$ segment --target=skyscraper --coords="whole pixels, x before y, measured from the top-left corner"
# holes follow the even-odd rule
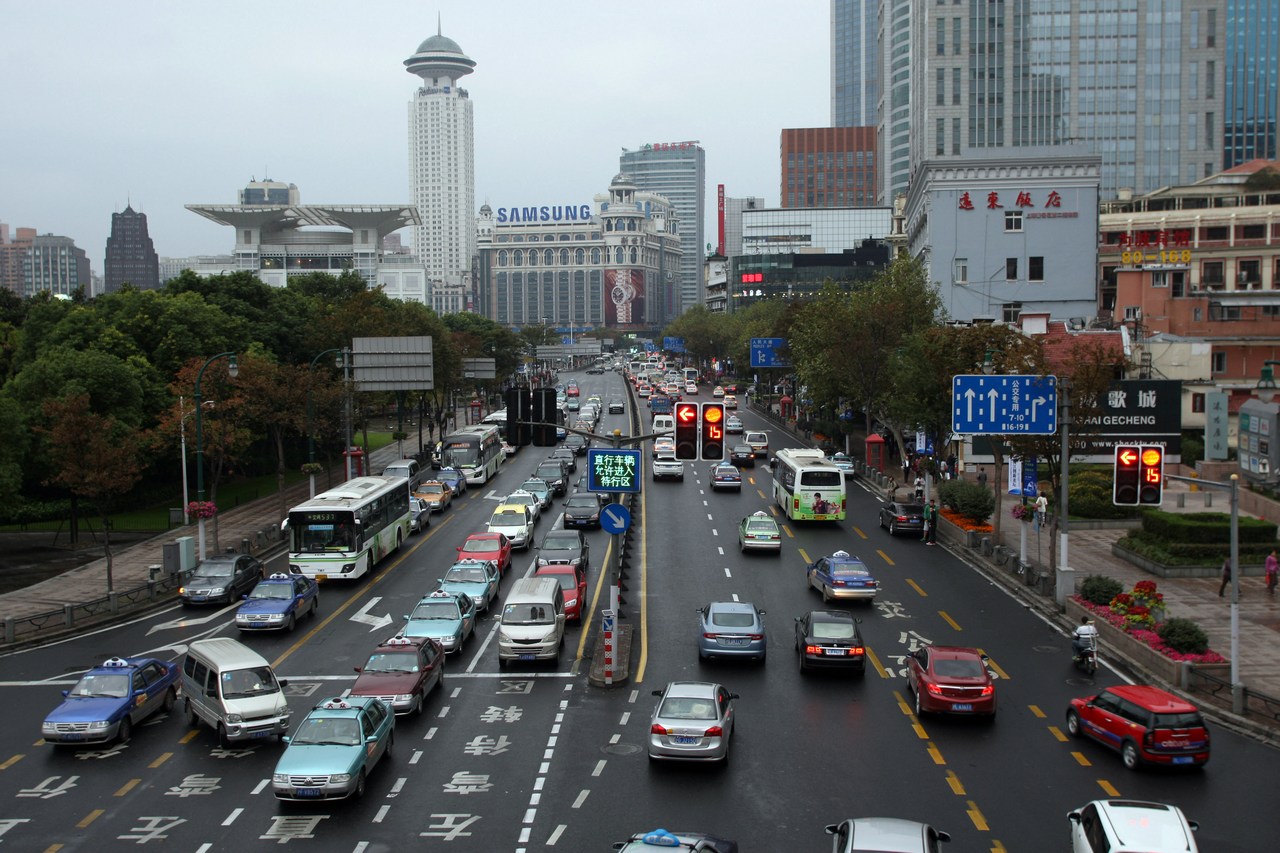
[[[662,286],[658,294],[650,293],[648,299],[657,301],[657,309],[650,314],[660,326],[701,301],[701,278],[702,260],[706,253],[705,240],[705,152],[697,141],[646,144],[637,150],[623,150],[620,159],[620,171],[632,179],[637,190],[654,193],[665,197],[676,211],[682,252],[678,276],[673,276],[672,287]]]
[[[23,287],[21,295],[27,298],[45,290],[59,296],[72,296],[77,289],[82,289],[86,296],[90,296],[90,267],[85,252],[76,245],[72,238],[48,234],[36,236],[22,258]]]
[[[837,127],[833,128],[784,128],[781,132],[781,166],[780,207],[787,208],[871,207],[876,203],[876,129],[872,127]]]
[[[422,223],[414,228],[414,252],[427,269],[430,282],[453,285],[469,284],[472,258],[476,251],[473,105],[466,90],[459,88],[456,81],[473,71],[476,63],[464,54],[456,42],[438,33],[422,42],[415,53],[403,63],[408,71],[423,80],[409,105],[409,166],[411,185],[411,203],[416,206]]]
[[[879,0],[830,0],[831,64],[831,123],[833,127],[875,126],[880,77],[877,46],[877,20]]]
[[[114,292],[127,282],[140,289],[156,289],[160,286],[158,256],[148,232],[146,215],[127,206],[125,211],[113,214],[111,232],[106,244],[104,292]]]
[[[1223,125],[1223,169],[1229,169],[1255,159],[1275,160],[1277,155],[1277,114],[1280,109],[1280,0],[1226,0],[1225,57],[1223,72],[1225,89]]]

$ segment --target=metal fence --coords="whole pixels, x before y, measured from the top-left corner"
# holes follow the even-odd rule
[[[1208,695],[1217,704],[1230,708],[1234,707],[1230,678],[1217,674],[1218,668],[1211,670],[1191,665],[1187,677],[1187,689]],[[1255,715],[1273,723],[1280,722],[1280,699],[1242,684],[1243,696],[1243,706],[1241,710],[1245,716]]]
[[[149,605],[176,592],[184,578],[177,574],[158,577],[142,586],[113,592],[106,596],[86,602],[64,604],[61,608],[21,618],[4,618],[3,623],[3,645],[10,646],[34,640],[47,639],[54,635],[72,632],[78,628],[108,620],[125,612]]]

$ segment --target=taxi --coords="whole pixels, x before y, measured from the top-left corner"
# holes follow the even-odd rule
[[[487,525],[487,533],[499,533],[507,537],[513,548],[527,549],[532,541],[535,519],[531,506],[523,503],[503,503],[496,508]]]
[[[806,571],[808,585],[822,594],[824,602],[835,600],[857,600],[872,601],[879,591],[879,583],[872,575],[870,570],[863,561],[842,549],[827,557],[822,557],[810,564]]]
[[[396,636],[388,639],[375,648],[363,666],[354,668],[358,676],[348,696],[377,698],[396,714],[422,714],[428,693],[444,683],[445,652],[439,643],[431,639]]]
[[[781,530],[776,520],[765,511],[758,511],[742,519],[739,526],[739,537],[740,551],[759,550],[771,551],[780,554],[781,550]]]
[[[738,401],[736,396],[727,393],[722,395],[722,401],[725,408],[734,410],[738,409]]]
[[[299,618],[318,614],[319,602],[318,585],[312,578],[299,574],[275,573],[260,581],[245,598],[235,614],[235,624],[240,631],[283,630],[293,631]]]
[[[414,490],[413,495],[426,503],[432,512],[444,511],[450,504],[453,497],[453,489],[447,484],[438,480],[430,480],[422,483]]]
[[[718,385],[713,388],[712,394],[713,398],[722,398],[726,395],[723,386]]]
[[[180,670],[178,664],[151,658],[127,658],[114,657],[87,671],[71,690],[63,691],[64,701],[44,718],[41,737],[53,745],[71,745],[129,741],[133,727],[158,711],[170,712],[176,700]]]
[[[712,465],[710,472],[710,486],[713,491],[724,489],[741,490],[742,481],[741,474],[738,468],[730,462],[723,461]]]
[[[512,559],[512,547],[510,541],[505,535],[498,533],[473,533],[467,537],[463,544],[455,549],[465,559],[488,560],[495,561],[500,573],[504,573],[509,567]]]
[[[413,611],[406,616],[406,623],[399,634],[412,638],[429,638],[439,641],[446,652],[459,652],[465,640],[474,633],[476,618],[476,607],[474,601],[464,593],[450,593],[443,590],[437,590],[419,600]]]
[[[675,849],[703,853],[738,853],[739,847],[735,841],[703,833],[682,831],[677,833],[660,828],[652,831],[634,834],[625,842],[618,842],[613,845],[613,849],[622,853],[650,853],[657,848]]]
[[[364,797],[368,775],[382,759],[390,757],[394,742],[394,715],[384,703],[375,697],[352,697],[331,699],[316,705],[291,736],[281,737],[287,746],[277,763],[272,778],[273,791],[277,799],[289,801],[327,800]]]
[[[453,564],[439,581],[440,589],[449,593],[462,593],[471,598],[479,612],[486,612],[499,596],[500,574],[494,561],[466,559]]]

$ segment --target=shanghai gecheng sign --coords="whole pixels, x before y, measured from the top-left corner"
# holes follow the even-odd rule
[[[1111,461],[1116,444],[1164,444],[1166,460],[1173,462],[1180,458],[1182,398],[1181,380],[1122,380],[1115,383],[1099,398],[1097,414],[1085,420],[1086,428],[1097,437],[1090,444],[1089,455],[1106,457],[1103,461]]]

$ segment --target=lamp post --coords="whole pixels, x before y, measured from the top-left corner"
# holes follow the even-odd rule
[[[201,396],[201,382],[205,371],[212,362],[224,357],[228,358],[228,375],[233,379],[238,376],[238,368],[235,351],[228,351],[209,357],[198,373],[194,390],[197,446],[196,451],[197,485],[197,502],[203,505],[205,496],[203,473],[202,421],[201,414],[203,407]],[[202,511],[198,520],[198,536],[199,558],[202,562],[206,557],[205,538],[205,517]]]
[[[315,450],[312,428],[313,406],[311,373],[318,361],[327,354],[344,352],[342,348],[332,348],[321,352],[314,357],[309,364],[308,373],[306,428],[308,443],[308,465],[315,464],[314,454]],[[309,487],[310,497],[315,497],[315,473],[309,473]],[[335,367],[340,368],[344,366],[344,356],[339,356],[335,361]]]
[[[194,410],[188,414],[184,410],[184,397],[180,395],[180,440],[182,467],[182,491],[183,495],[182,502],[184,522],[184,527],[190,523],[189,514],[188,471],[186,452],[185,431],[185,420],[195,414]],[[200,405],[210,407],[214,406],[215,401],[206,401]]]

